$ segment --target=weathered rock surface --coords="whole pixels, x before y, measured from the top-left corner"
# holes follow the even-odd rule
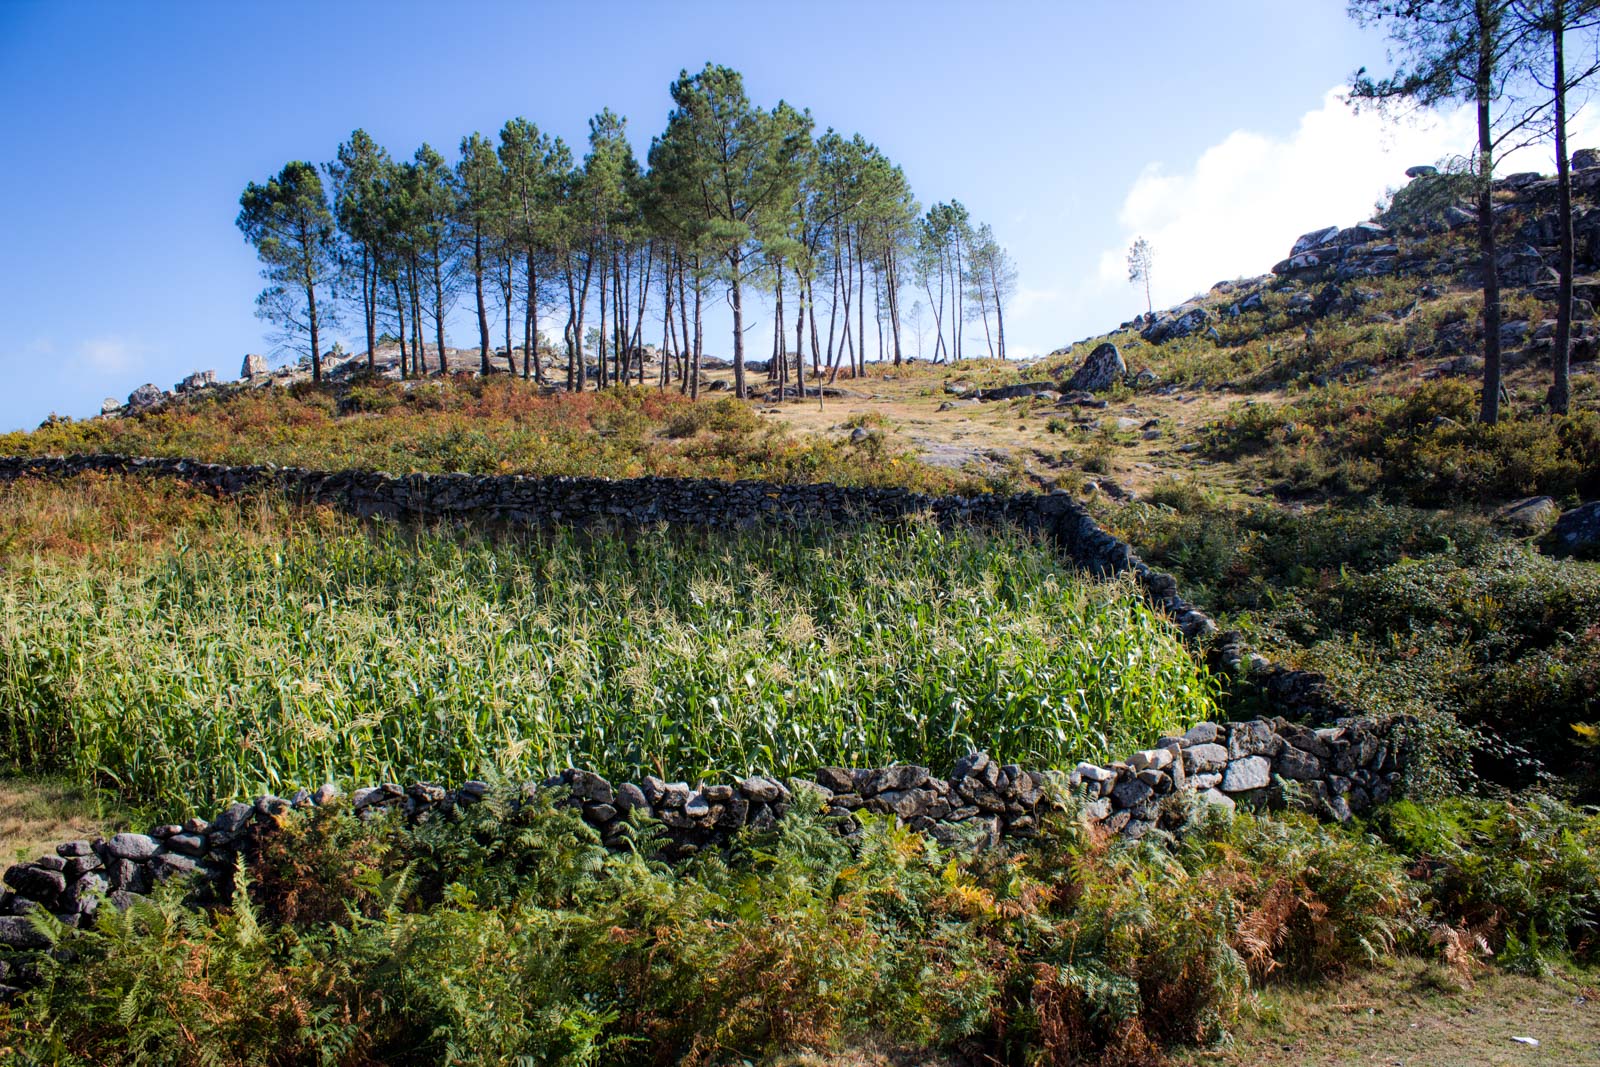
[[[1552,540],[1555,553],[1562,555],[1590,557],[1600,556],[1600,501],[1593,501],[1563,512],[1556,521],[1552,533]]]
[[[1069,392],[1100,392],[1123,380],[1127,372],[1126,364],[1117,346],[1110,342],[1103,342],[1094,349],[1066,383],[1065,390]]]

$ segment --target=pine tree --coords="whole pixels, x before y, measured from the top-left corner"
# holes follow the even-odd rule
[[[255,249],[263,265],[262,275],[270,284],[257,298],[257,315],[279,326],[287,340],[304,337],[308,345],[314,382],[322,381],[320,331],[329,312],[319,312],[318,289],[328,282],[336,268],[335,220],[329,208],[317,167],[307,161],[290,162],[263,186],[250,182],[242,195],[236,224]]]

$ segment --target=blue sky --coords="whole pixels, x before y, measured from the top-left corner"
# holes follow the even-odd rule
[[[1364,216],[1385,183],[1463,140],[1459,122],[1379,132],[1375,120],[1353,118],[1328,94],[1359,64],[1382,64],[1383,41],[1347,20],[1344,0],[1249,0],[960,4],[916,3],[365,4],[55,3],[0,0],[0,130],[10,163],[0,170],[0,312],[6,324],[1,350],[0,430],[32,426],[52,410],[81,417],[148,380],[167,387],[195,368],[234,377],[244,352],[266,350],[265,326],[253,316],[258,266],[233,225],[240,189],[296,157],[325,162],[354,127],[362,126],[400,158],[426,140],[452,156],[464,133],[493,131],[516,114],[581,145],[589,117],[606,105],[626,116],[641,158],[671,107],[666,88],[679,71],[712,60],[741,70],[753,100],[810,107],[818,126],[862,133],[903,166],[923,203],[955,197],[992,225],[1018,264],[1022,290],[1007,329],[1015,352],[1041,352],[1106,329],[1141,309],[1142,296],[1120,278],[1120,256],[1133,232],[1150,232],[1157,249],[1157,304],[1175,302],[1219,278],[1266,270],[1298,232]],[[719,329],[707,343],[713,355],[731,347]],[[473,343],[464,319],[451,343]]]

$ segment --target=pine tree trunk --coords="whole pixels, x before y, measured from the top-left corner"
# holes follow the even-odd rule
[[[887,271],[886,286],[890,317],[894,356],[894,364],[897,368],[902,365],[902,330],[898,300],[898,265],[897,258],[891,249],[887,261]]]
[[[1570,361],[1574,260],[1570,167],[1567,151],[1565,65],[1564,60],[1565,0],[1554,0],[1552,15],[1553,83],[1555,88],[1554,111],[1558,190],[1558,221],[1560,232],[1558,303],[1553,361],[1553,382],[1547,397],[1551,411],[1566,415],[1570,402]]]
[[[379,281],[375,263],[367,248],[363,245],[362,258],[364,315],[367,339],[367,365],[369,371],[375,371],[375,357],[378,287]]]
[[[444,327],[444,313],[443,269],[441,259],[436,255],[433,266],[435,330],[438,353],[440,377],[448,377],[449,371],[445,348]]]
[[[797,280],[796,307],[796,356],[794,368],[795,380],[795,396],[803,401],[805,394],[804,339],[807,307],[805,278],[801,275]]]
[[[407,365],[406,318],[401,291],[399,272],[397,269],[392,280],[393,293],[397,318],[397,323],[399,350],[399,369],[402,380],[409,376]]]
[[[1478,228],[1483,287],[1484,371],[1480,418],[1486,425],[1498,422],[1502,376],[1500,335],[1501,311],[1497,269],[1492,197],[1493,155],[1492,128],[1490,111],[1493,69],[1493,40],[1487,31],[1489,0],[1477,0],[1480,42],[1477,74],[1476,107],[1480,161],[1479,165]]]
[[[741,400],[746,399],[744,340],[743,329],[742,286],[741,272],[742,256],[736,252],[729,256],[732,268],[731,291],[731,302],[733,321],[734,345],[734,384],[736,397]]]
[[[483,281],[484,271],[481,228],[474,227],[474,276],[480,337],[480,375],[486,379],[491,374],[490,353],[491,343]]]

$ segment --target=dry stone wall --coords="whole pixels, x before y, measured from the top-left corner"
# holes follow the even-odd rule
[[[521,788],[523,798],[554,789],[557,803],[574,807],[607,845],[618,846],[644,820],[661,824],[664,857],[675,860],[720,845],[742,828],[769,829],[789,811],[798,793],[812,791],[846,834],[857,829],[860,812],[891,816],[947,845],[981,847],[1035,835],[1046,813],[1064,810],[1073,796],[1084,819],[1106,832],[1136,839],[1158,827],[1174,828],[1188,816],[1187,796],[1228,808],[1297,806],[1340,821],[1389,797],[1405,757],[1398,721],[1353,723],[1318,729],[1280,719],[1204,724],[1105,766],[1082,762],[1069,773],[1035,771],[998,763],[982,752],[963,757],[946,777],[914,764],[871,769],[821,768],[811,780],[753,776],[729,783],[691,785],[647,776],[640,783],[616,783],[579,768]],[[457,809],[482,802],[491,786],[474,780],[452,790],[433,783],[364,787],[344,798],[334,785],[232,804],[214,816],[101,839],[66,842],[49,855],[5,870],[0,898],[0,946],[23,951],[49,947],[28,914],[43,908],[71,927],[89,920],[106,902],[119,907],[172,877],[191,877],[198,900],[227,899],[237,865],[255,851],[260,833],[284,819],[338,801],[365,818],[388,813],[412,823],[451,816]],[[0,994],[9,975],[0,973]]]

